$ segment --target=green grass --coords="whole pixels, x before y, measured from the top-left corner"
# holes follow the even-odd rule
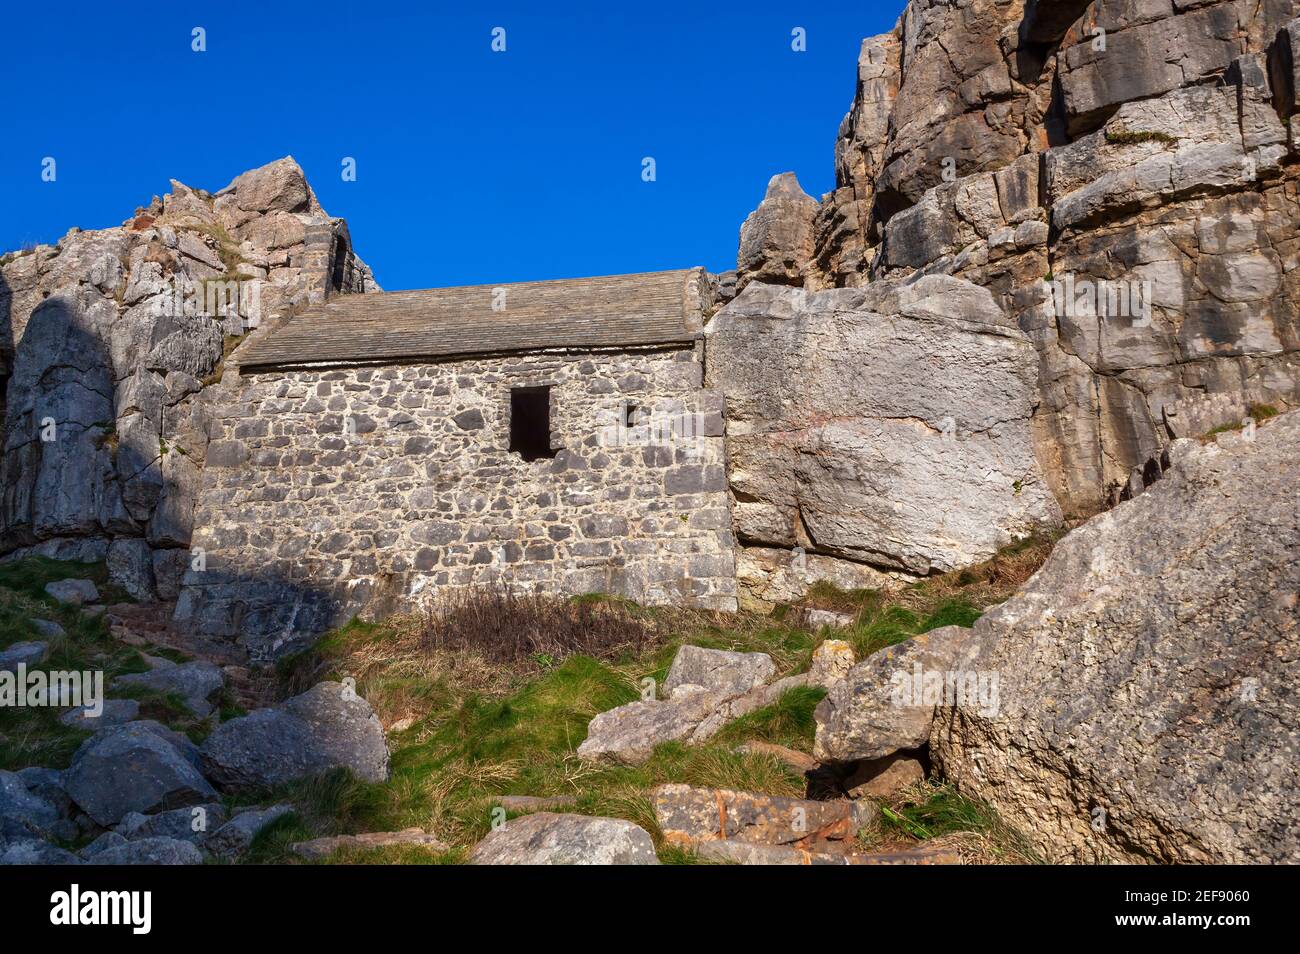
[[[1039,861],[1034,852],[1022,835],[1005,824],[991,807],[984,802],[963,797],[950,785],[926,784],[893,804],[881,803],[882,820],[880,827],[873,835],[875,843],[912,839],[922,842],[957,834],[972,834],[980,836],[988,854],[995,858],[1014,858],[1018,860]]]
[[[822,689],[802,686],[788,691],[772,704],[732,722],[704,745],[666,743],[640,766],[584,763],[575,754],[594,715],[639,698],[643,679],[663,680],[681,644],[770,654],[780,677],[807,670],[814,649],[827,635],[851,641],[859,658],[941,625],[971,625],[984,609],[1012,595],[1050,550],[1052,537],[1019,542],[981,566],[916,582],[894,593],[815,586],[807,602],[853,613],[852,625],[815,632],[796,624],[797,612],[765,618],[630,607],[663,624],[658,642],[642,652],[601,659],[580,655],[488,665],[471,653],[430,651],[411,620],[355,621],[325,636],[312,649],[281,661],[276,670],[285,695],[301,692],[324,679],[349,677],[388,726],[400,721],[406,728],[388,733],[393,770],[387,783],[365,783],[340,770],[279,788],[229,797],[230,806],[290,803],[295,810],[260,833],[246,863],[306,863],[289,851],[293,843],[327,835],[421,827],[452,846],[445,854],[404,847],[339,852],[324,863],[458,864],[498,817],[501,795],[568,796],[575,812],[626,818],[651,832],[665,864],[705,863],[692,852],[663,843],[649,798],[652,788],[668,782],[798,797],[806,781],[772,755],[735,751],[745,741],[765,741],[810,753]],[[0,611],[20,621],[33,609],[70,627],[54,658],[69,668],[106,668],[109,676],[146,668],[138,652],[111,642],[103,622],[52,605],[41,591],[47,581],[73,574],[103,580],[103,568],[25,561],[0,567]],[[0,712],[0,766],[64,765],[84,734],[57,726],[57,710],[29,710],[19,715]],[[922,839],[957,830],[989,835],[996,819],[948,792],[920,802],[892,807],[881,837]],[[190,716],[176,698],[140,690],[143,713],[199,738],[208,726]],[[238,713],[231,700],[223,700],[223,718]],[[579,600],[596,603],[614,598],[593,594]]]
[[[43,591],[47,583],[66,578],[90,579],[98,587],[104,600],[119,601],[125,596],[107,583],[107,572],[103,563],[81,563],[33,557],[0,565],[0,649],[16,642],[38,639],[49,643],[49,656],[39,669],[103,672],[105,693],[114,676],[148,669],[138,651],[112,640],[104,618],[88,616],[77,607],[59,605]],[[0,707],[0,769],[13,770],[34,765],[63,768],[88,733],[63,726],[57,719],[63,710],[53,707],[4,707]],[[32,619],[50,620],[64,627],[65,635],[53,639],[40,635],[31,623]]]

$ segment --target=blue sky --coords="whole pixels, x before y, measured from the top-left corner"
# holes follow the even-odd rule
[[[838,123],[851,103],[860,40],[892,28],[904,2],[788,3],[396,4],[316,1],[261,3],[9,4],[0,38],[0,78],[6,91],[5,146],[0,152],[0,251],[57,239],[70,227],[114,226],[168,187],[170,177],[214,192],[243,170],[291,153],[301,163],[327,212],[347,218],[356,249],[388,289],[564,277],[703,265],[716,272],[734,266],[738,229],[773,173],[794,169],[807,192],[818,197],[834,185],[833,146]],[[57,181],[41,182],[41,162],[47,155],[57,161]],[[345,183],[340,175],[344,156],[356,159],[357,180]],[[191,51],[191,29],[206,29],[207,52]],[[506,52],[491,52],[492,29],[506,29]],[[807,51],[791,51],[791,30],[806,29]],[[657,181],[642,181],[642,159],[655,158]]]

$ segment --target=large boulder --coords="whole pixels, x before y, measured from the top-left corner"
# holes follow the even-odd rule
[[[816,727],[813,755],[823,761],[843,763],[866,759],[877,759],[926,744],[933,717],[946,692],[965,691],[971,657],[978,647],[972,645],[970,630],[957,626],[947,626],[922,634],[875,653],[851,669],[843,679],[834,683],[814,712]],[[977,677],[973,686],[977,702],[980,685]]]
[[[332,768],[348,768],[361,780],[376,782],[388,779],[389,755],[382,726],[367,702],[341,683],[324,682],[275,708],[262,709],[222,724],[205,740],[200,751],[206,773],[219,785],[226,789],[260,788],[304,778]]]
[[[727,431],[737,531],[744,542],[818,553],[920,575],[977,562],[1018,536],[1059,520],[1060,513],[1035,458],[1028,424],[1036,401],[1036,360],[1031,342],[1013,325],[986,289],[944,275],[815,292],[752,283],[709,323],[708,384],[727,393]]]
[[[472,850],[469,860],[474,865],[628,865],[659,864],[651,835],[631,822],[621,819],[542,812],[512,819],[490,833]]]
[[[1181,439],[1170,446],[1170,468],[1146,491],[1068,534],[1022,592],[978,620],[971,634],[981,646],[972,668],[1000,677],[1000,706],[994,711],[961,705],[940,707],[929,743],[935,764],[964,794],[988,801],[1050,860],[1247,863],[1300,861],[1300,701],[1292,664],[1300,648],[1300,560],[1300,413],[1289,413],[1260,427],[1223,435],[1213,444]]]
[[[187,740],[156,722],[139,721],[101,731],[85,741],[75,754],[63,780],[65,790],[77,805],[99,825],[107,827],[117,823],[130,812],[147,813],[206,802],[217,794],[197,768],[192,747]]]

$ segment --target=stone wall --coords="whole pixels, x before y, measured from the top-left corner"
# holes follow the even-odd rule
[[[734,550],[726,483],[720,397],[702,389],[702,365],[697,348],[589,353],[536,353],[435,364],[246,374],[237,395],[214,413],[193,542],[207,564],[186,574],[176,617],[210,635],[238,638],[256,658],[272,658],[356,613],[375,616],[416,606],[448,587],[497,584],[565,593],[611,592],[651,604],[680,603],[730,610],[736,606]],[[511,388],[550,385],[553,459],[526,460],[509,450]],[[625,402],[635,404],[631,429],[619,425]]]

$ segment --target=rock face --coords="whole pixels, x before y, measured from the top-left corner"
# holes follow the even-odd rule
[[[910,281],[887,281],[860,288],[809,292],[752,282],[708,327],[708,383],[728,394],[727,431],[735,525],[741,542],[763,548],[785,548],[917,575],[951,569],[986,557],[1016,536],[1059,520],[1060,513],[1034,454],[1030,422],[1036,400],[1034,350],[1028,338],[1010,321],[988,290],[948,276],[928,276]],[[751,558],[744,550],[737,558],[743,576]]]
[[[37,553],[62,558],[108,561],[113,581],[141,601],[176,592],[175,554],[188,552],[198,477],[205,455],[210,390],[204,383],[218,367],[226,342],[293,307],[337,294],[375,290],[370,270],[353,254],[346,224],[322,210],[297,163],[289,157],[243,174],[215,195],[174,182],[171,194],[154,200],[119,227],[91,231],[71,230],[58,244],[0,257],[0,381],[8,378],[0,475],[0,553]]]
[[[647,832],[627,820],[566,814],[538,813],[513,819],[493,831],[474,848],[469,859],[471,864],[544,865],[628,865],[659,864],[652,840]]]
[[[802,278],[812,254],[813,222],[818,207],[816,201],[804,193],[793,173],[786,173],[772,177],[768,185],[766,195],[759,207],[748,217],[742,227],[735,286],[737,291],[750,281],[754,280],[778,284],[802,284]]]
[[[1170,447],[1171,467],[1146,491],[1066,536],[1023,592],[981,618],[971,633],[981,650],[970,667],[1000,677],[1000,707],[992,713],[968,706],[941,707],[930,745],[937,767],[966,794],[987,800],[1053,860],[1235,863],[1300,861],[1300,836],[1293,822],[1300,809],[1300,702],[1291,661],[1300,649],[1300,561],[1300,413],[1290,413],[1251,431],[1224,434],[1214,445],[1179,440]]]
[[[893,32],[863,40],[853,103],[835,141],[836,186],[814,210],[811,256],[794,224],[807,221],[807,207],[769,195],[741,231],[740,277],[809,288],[851,287],[915,274],[951,274],[985,287],[1032,344],[1036,357],[1030,403],[1033,446],[1045,478],[1066,513],[1092,513],[1112,500],[1132,470],[1158,455],[1178,433],[1175,417],[1203,419],[1223,396],[1287,408],[1300,404],[1299,225],[1295,125],[1300,6],[1294,0],[1165,2],[994,0],[911,0]],[[789,223],[797,254],[755,255],[760,222]],[[834,345],[811,333],[803,340],[809,351]]]
[[[266,787],[307,777],[335,767],[347,768],[364,781],[378,782],[388,779],[389,755],[382,726],[366,701],[335,682],[325,682],[275,708],[262,709],[220,725],[199,749],[206,775],[226,790]]]

